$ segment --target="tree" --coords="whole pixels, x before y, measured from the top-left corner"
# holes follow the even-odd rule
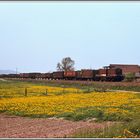
[[[74,60],[73,60],[69,57],[65,57],[67,58],[63,58],[61,62],[57,64],[57,70],[60,71],[67,71],[74,70],[74,64],[75,64]]]

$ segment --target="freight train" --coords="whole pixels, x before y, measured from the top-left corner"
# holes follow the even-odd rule
[[[77,71],[57,71],[50,73],[28,73],[12,74],[4,75],[0,75],[0,78],[10,78],[27,79],[37,79],[58,80],[83,80],[100,81],[121,81],[125,78],[124,77],[122,73],[122,69],[118,68],[105,68],[96,70],[90,69],[84,69]]]

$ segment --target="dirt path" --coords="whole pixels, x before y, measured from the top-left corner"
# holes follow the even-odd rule
[[[133,91],[123,90],[107,90],[110,92],[120,92],[118,93],[122,92],[125,93],[123,92],[130,93],[136,93],[140,94],[140,92]]]
[[[2,78],[0,78],[0,82],[1,81],[5,82],[8,81]]]
[[[78,130],[82,128],[89,128],[94,129],[99,128],[103,129],[105,126],[109,126],[113,123],[110,122],[107,122],[101,123],[78,121],[80,122],[74,122],[66,120],[58,119],[54,118],[50,119],[40,118],[29,118],[13,116],[9,116],[4,114],[0,114],[0,138],[46,138],[63,137],[67,137]]]

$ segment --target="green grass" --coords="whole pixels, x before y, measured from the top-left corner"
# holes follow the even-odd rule
[[[28,83],[36,85],[45,85],[49,86],[62,87],[70,87],[82,89],[88,91],[90,88],[90,91],[99,91],[103,92],[101,91],[112,90],[120,90],[133,91],[140,92],[140,84],[133,84],[132,82],[128,82],[128,84],[124,85],[124,82],[118,82],[120,83],[115,82],[111,83],[113,82],[92,82],[84,81],[80,82],[76,81],[73,82],[69,81],[56,81],[52,80],[49,81],[45,80],[47,81],[41,80],[43,81],[39,80],[26,80],[21,82],[25,83]],[[16,81],[18,82],[18,80],[14,80]],[[20,82],[22,81],[19,81]]]
[[[138,114],[137,119],[134,120],[130,122],[125,123],[127,122],[113,124],[112,126],[108,127],[107,126],[103,129],[97,128],[93,130],[94,129],[82,129],[79,131],[75,132],[72,137],[77,138],[135,138],[133,137],[138,138],[140,138],[140,119]]]
[[[109,127],[107,126],[103,129],[97,128],[93,130],[94,129],[88,129],[90,128],[84,129],[82,129],[74,133],[72,137],[77,138],[140,138],[140,112],[136,111],[138,112],[136,112],[132,114],[130,115],[132,116],[126,116],[128,117],[128,121],[126,117],[119,119],[118,120],[116,123]],[[108,117],[103,115],[105,114],[102,114],[101,120],[102,120],[101,122],[109,120],[114,121],[112,120],[116,120],[116,118],[111,118],[111,116],[107,116],[110,118],[106,119],[103,117]],[[117,115],[116,117],[118,117]],[[129,119],[130,118],[132,119]]]
[[[127,115],[113,113],[112,114],[108,114],[104,113],[104,109],[106,109],[106,107],[99,108],[97,107],[86,107],[84,108],[79,108],[77,109],[73,112],[66,112],[58,115],[57,117],[59,118],[63,117],[62,118],[68,119],[66,120],[78,121],[82,120],[93,119],[93,118],[97,121],[101,122],[102,121],[122,121],[129,122],[133,120],[132,116],[133,117],[130,113],[130,115],[127,114]]]
[[[103,116],[103,112],[101,110],[97,109],[96,109],[92,107],[93,108],[81,108],[77,109],[73,112],[69,112],[63,113],[57,116],[58,118],[61,117],[62,117],[68,120],[78,121],[92,118],[96,118],[101,119]]]
[[[47,84],[35,82],[21,81],[11,80],[7,80],[9,81],[0,81],[0,99],[3,98],[7,98],[22,97],[26,96],[25,93],[25,89],[27,89],[27,96],[46,96],[50,94],[54,94],[59,95],[70,93],[70,91],[66,89],[68,86],[61,85],[57,86],[54,87],[60,87],[64,88],[64,91],[52,92],[46,92],[45,86],[47,86],[48,88],[48,86],[52,87],[53,85],[51,84]],[[30,91],[31,88],[32,90],[32,86],[41,86],[43,87],[44,85],[44,91],[39,91],[39,92],[35,89]],[[76,92],[77,93],[81,93],[81,92],[78,88]],[[83,91],[84,93],[84,90]]]

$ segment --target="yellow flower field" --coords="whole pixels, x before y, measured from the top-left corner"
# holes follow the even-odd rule
[[[61,115],[66,113],[68,116],[72,117],[75,115],[77,118],[77,115],[88,117],[100,117],[102,113],[108,120],[108,117],[114,120],[119,118],[125,118],[131,116],[140,111],[140,98],[139,94],[131,92],[127,93],[128,92],[94,92],[84,93],[84,90],[77,88],[67,88],[63,85],[60,87],[56,87],[44,85],[40,85],[29,83],[25,83],[17,82],[19,83],[14,83],[10,82],[12,83],[1,83],[0,86],[0,112],[5,112],[9,114],[19,115],[24,116],[38,117],[61,116]],[[27,96],[25,96],[25,90],[27,87]],[[78,109],[83,109],[81,110]],[[74,113],[72,114],[69,113]],[[113,119],[112,117],[113,114]],[[115,119],[114,118],[115,115]]]
[[[15,86],[8,86],[10,85],[3,87],[1,87],[0,90],[0,97],[24,97],[25,93],[25,88],[27,89],[28,95],[29,96],[41,96],[47,92],[47,93],[52,94],[66,93],[70,93],[73,92],[71,93],[83,92],[80,89],[74,88],[57,87],[43,86],[34,85],[30,84],[22,84],[24,85],[17,86],[13,85]]]
[[[140,97],[139,99],[136,93],[127,93],[119,92],[121,93],[110,92],[100,93],[96,92],[92,92],[87,94],[83,93],[78,94],[74,93],[70,93],[66,94],[58,95],[38,96],[26,97],[22,97],[8,98],[10,99],[5,98],[1,99],[0,102],[0,110],[1,112],[5,111],[9,113],[22,115],[26,116],[39,115],[44,115],[49,116],[56,115],[67,112],[72,112],[79,108],[94,107],[101,109],[104,113],[108,114],[117,113],[124,115],[128,115],[132,113],[133,113],[139,109]],[[57,90],[57,88],[53,87],[49,89],[52,90]],[[42,89],[38,86],[38,90]],[[74,89],[70,89],[70,91],[74,91]],[[130,111],[129,107],[130,108],[132,109]]]

